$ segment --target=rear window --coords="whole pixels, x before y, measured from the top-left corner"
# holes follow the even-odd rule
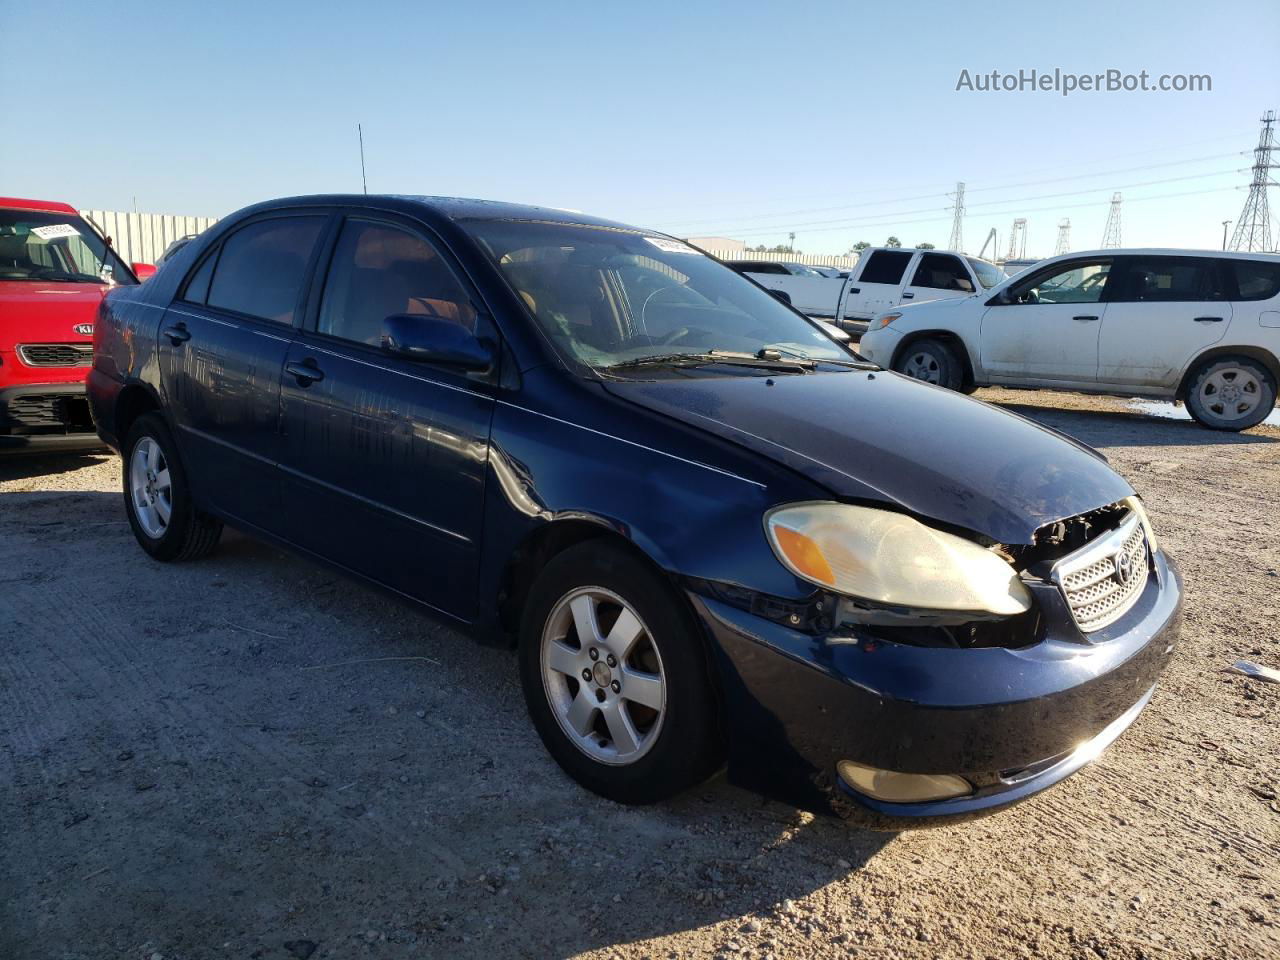
[[[736,261],[729,263],[733,268],[742,272],[757,274],[786,275],[786,269],[778,264],[769,262]]]
[[[859,279],[862,283],[872,283],[899,284],[913,255],[910,251],[889,251],[881,250],[872,254]]]
[[[1270,299],[1280,293],[1280,263],[1267,261],[1241,260],[1229,260],[1234,273],[1239,299],[1245,301]]]
[[[236,231],[224,241],[210,285],[207,300],[209,306],[283,324],[291,324],[311,254],[326,218],[320,216],[305,216],[267,219],[253,223]]]

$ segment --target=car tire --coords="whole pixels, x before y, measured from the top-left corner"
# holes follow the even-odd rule
[[[1185,397],[1186,406],[1194,419],[1204,426],[1212,429],[1238,432],[1253,427],[1265,419],[1274,410],[1276,399],[1276,381],[1270,371],[1259,362],[1243,356],[1217,357],[1201,364],[1190,377]]]
[[[139,417],[130,430],[123,448],[123,491],[129,523],[140,546],[153,558],[162,561],[184,561],[203,557],[214,549],[222,532],[222,522],[198,509],[191,499],[187,478],[170,430],[160,414],[150,413]]]
[[[958,391],[962,389],[965,380],[963,366],[953,347],[938,339],[921,339],[911,343],[901,350],[894,363],[894,370],[906,376],[952,390]]]
[[[722,754],[710,670],[697,623],[682,597],[642,560],[615,544],[593,539],[557,554],[536,577],[523,610],[519,642],[520,673],[526,702],[533,723],[551,756],[581,786],[624,805],[662,801],[706,779],[720,766]]]

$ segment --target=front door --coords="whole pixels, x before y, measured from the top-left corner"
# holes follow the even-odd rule
[[[339,231],[316,312],[289,349],[282,378],[282,480],[286,524],[293,543],[464,620],[474,617],[490,426],[495,403],[490,380],[394,355],[381,346],[387,316],[413,314],[448,318],[481,335],[497,339],[490,322],[431,240],[414,228],[400,222],[350,217]]]
[[[1096,258],[1060,263],[1036,272],[1008,288],[1008,302],[990,304],[983,315],[981,331],[981,363],[987,377],[999,381],[1047,381],[1068,384],[1091,384],[1097,379],[1099,333],[1108,307],[1105,300],[1113,258]]]
[[[1118,275],[1101,331],[1099,346],[1099,380],[1104,383],[1132,386],[1175,387],[1188,361],[1223,337],[1232,318],[1221,261],[1202,257],[1136,256],[1119,258]]]
[[[162,388],[190,481],[203,502],[241,521],[278,533],[280,509],[278,478],[274,465],[278,440],[280,375],[294,332],[294,323],[317,241],[327,220],[326,215],[292,215],[259,219],[235,230],[205,255],[186,280],[160,323],[159,350]]]

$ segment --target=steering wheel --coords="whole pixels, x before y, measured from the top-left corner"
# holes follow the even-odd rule
[[[640,311],[639,320],[641,329],[647,333],[646,312],[647,308],[654,298],[665,291],[683,289],[679,284],[674,284],[666,286],[659,287],[652,292],[645,298]]]
[[[660,345],[665,346],[673,345],[682,339],[690,333],[689,327],[681,327],[672,331],[660,340]]]

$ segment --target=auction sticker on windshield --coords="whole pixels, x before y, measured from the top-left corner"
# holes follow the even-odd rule
[[[32,228],[30,232],[45,241],[63,237],[74,237],[79,235],[79,232],[72,224],[52,224]]]
[[[700,252],[686,244],[671,239],[659,237],[644,237],[645,240],[660,250],[670,253],[693,254],[697,254]]]

